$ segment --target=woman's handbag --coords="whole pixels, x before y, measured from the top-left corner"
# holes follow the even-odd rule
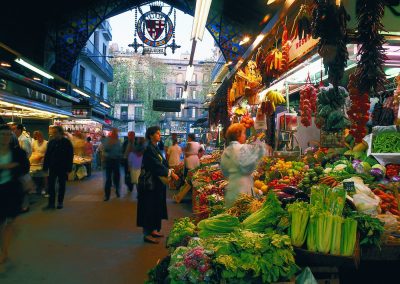
[[[144,167],[142,167],[141,170],[139,177],[138,184],[138,191],[152,191],[154,190],[154,186],[153,177],[150,171],[146,171]]]

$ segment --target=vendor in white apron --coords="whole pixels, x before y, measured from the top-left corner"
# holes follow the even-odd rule
[[[259,161],[264,155],[267,149],[267,145],[260,141],[258,141],[252,144],[244,144],[246,141],[246,129],[243,124],[233,123],[227,130],[225,137],[229,143],[229,145],[224,151],[221,158],[221,166],[224,176],[228,178],[229,183],[225,191],[225,204],[227,208],[231,207],[240,194],[241,193],[251,194],[251,190],[253,186],[253,179],[251,174],[255,169]]]

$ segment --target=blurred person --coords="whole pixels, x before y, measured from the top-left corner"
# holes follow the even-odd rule
[[[137,187],[142,163],[143,155],[145,148],[145,141],[144,137],[139,137],[136,144],[135,145],[133,151],[130,152],[128,156],[128,165],[130,173],[131,181],[133,188]]]
[[[124,171],[124,177],[125,183],[130,193],[131,192],[133,191],[133,185],[131,179],[129,167],[128,162],[128,155],[134,151],[135,143],[135,133],[134,131],[130,131],[129,130],[127,139],[124,142],[122,148],[123,157],[122,162],[123,167]]]
[[[71,142],[72,142],[74,154],[81,157],[85,156],[86,148],[86,141],[84,135],[84,134],[79,131],[76,131],[73,136]]]
[[[175,138],[175,140],[173,140],[172,146],[168,147],[167,158],[168,156],[168,164],[170,168],[173,167],[179,166],[180,162],[180,157],[182,153],[182,150],[180,146],[179,147],[178,142]]]
[[[103,153],[104,151],[104,143],[106,138],[103,134],[100,140],[100,141],[100,142],[96,150],[96,163],[97,169],[102,169],[104,162],[103,163],[104,157]]]
[[[85,146],[85,151],[84,156],[90,158],[90,163],[86,164],[87,172],[87,176],[89,177],[91,176],[92,168],[93,155],[94,151],[93,145],[91,141],[92,141],[92,139],[89,135],[86,139]]]
[[[9,126],[5,125],[1,125],[0,128],[0,265],[4,264],[7,261],[9,253],[9,248],[12,237],[12,227],[14,218],[20,213],[23,199],[23,190],[21,182],[22,177],[29,173],[29,160],[27,159],[26,152],[18,147],[13,147],[11,143],[12,132]]]
[[[160,232],[162,219],[168,219],[166,199],[166,186],[162,180],[169,178],[176,180],[180,178],[174,173],[173,169],[168,169],[168,164],[157,145],[161,138],[160,128],[157,126],[152,126],[147,129],[146,134],[146,138],[149,142],[149,143],[144,152],[143,156],[141,172],[139,179],[138,192],[137,222],[137,226],[143,228],[144,237],[144,241],[155,244],[159,243],[156,238],[163,237],[163,236]]]
[[[229,145],[224,151],[221,158],[221,168],[224,176],[228,178],[229,183],[225,192],[225,204],[227,208],[231,207],[241,192],[249,194],[252,193],[253,182],[252,173],[260,160],[269,149],[265,143],[258,141],[252,144],[244,144],[246,141],[246,129],[243,124],[237,123],[233,123],[226,131],[225,137]]]
[[[166,157],[167,161],[169,160],[168,157],[168,152],[169,146],[170,148],[173,144],[173,141],[176,140],[178,140],[177,133],[172,133],[165,141],[164,146],[164,150]]]
[[[33,178],[36,184],[36,189],[38,194],[41,194],[48,197],[47,192],[47,176],[48,176],[47,172],[43,171],[43,167],[44,159],[47,147],[48,141],[44,139],[42,131],[34,131],[33,133],[32,150],[32,154],[30,160],[31,166],[37,167],[40,169],[37,171],[35,171]]]
[[[64,137],[64,129],[60,126],[54,126],[49,128],[49,132],[50,140],[47,145],[47,149],[45,154],[43,168],[44,171],[49,171],[48,184],[48,188],[49,198],[47,207],[43,208],[46,210],[55,208],[56,194],[55,187],[57,179],[58,181],[58,196],[57,200],[58,202],[57,209],[62,209],[65,194],[67,177],[69,172],[71,172],[73,163],[73,148],[72,143],[68,139]]]
[[[203,153],[202,152],[202,149],[200,145],[196,140],[195,134],[192,133],[188,135],[188,138],[184,153],[185,156],[184,161],[185,166],[184,173],[184,177],[186,177],[189,170],[190,170],[194,169],[200,166],[199,154]]]
[[[116,192],[116,195],[119,199],[120,195],[120,161],[122,154],[121,145],[118,136],[118,130],[115,128],[113,128],[109,137],[105,139],[104,146],[104,158],[106,174],[105,191],[105,196],[104,201],[108,201],[110,198],[112,182],[114,184]]]
[[[26,152],[27,156],[28,160],[29,159],[32,153],[32,147],[30,138],[25,134],[24,133],[24,125],[20,124],[18,124],[15,129],[14,131],[16,136],[18,139],[19,144],[21,148],[22,149]]]

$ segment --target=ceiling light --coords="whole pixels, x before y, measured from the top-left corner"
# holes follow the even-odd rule
[[[258,35],[253,44],[254,46],[255,47],[256,47],[260,44],[263,39],[264,39],[265,35],[261,34],[259,35]]]
[[[14,108],[12,109],[15,109],[11,111],[10,115],[18,116],[17,110],[18,111],[29,111],[30,115],[35,115],[41,117],[46,117],[44,118],[53,117],[65,118],[69,117],[67,115],[59,114],[53,112],[45,111],[29,107],[14,104],[3,101],[0,100],[0,107]],[[21,116],[24,116],[23,112],[22,114],[21,112]]]
[[[82,91],[77,88],[73,88],[74,91],[81,95],[86,96],[84,97],[89,97],[91,96]]]
[[[195,39],[196,40],[202,41],[210,8],[212,0],[196,0],[195,16],[194,17],[191,36],[191,40]]]
[[[268,0],[267,5],[269,5],[275,2],[277,0]]]
[[[5,62],[1,62],[0,65],[1,67],[5,67],[8,68],[12,66],[8,63],[6,62]]]
[[[60,88],[59,90],[63,92],[67,91],[66,90],[66,88]]]
[[[239,45],[242,45],[250,41],[250,37],[246,36],[247,37],[244,37],[242,41],[239,42]]]
[[[194,71],[194,67],[193,65],[189,65],[186,70],[186,77],[185,81],[190,82],[191,82],[193,77]]]
[[[112,107],[108,104],[104,102],[100,102],[100,104],[107,108],[108,108]]]
[[[38,77],[33,77],[33,80],[37,81],[41,81],[42,80]]]
[[[232,61],[227,62],[225,65],[227,65],[227,66],[232,64]]]
[[[23,59],[19,58],[18,58],[14,61],[25,67],[48,79],[54,79],[54,76],[51,75],[35,66],[29,63]]]

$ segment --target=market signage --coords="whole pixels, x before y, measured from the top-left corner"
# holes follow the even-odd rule
[[[91,118],[91,108],[87,106],[73,106],[72,109],[72,113],[76,118],[87,119]]]
[[[292,43],[289,52],[289,62],[295,61],[297,58],[302,57],[308,53],[313,49],[315,48],[319,41],[318,39],[313,39],[311,35],[309,35],[306,37],[301,39],[301,41],[297,36],[296,38],[292,40]]]
[[[159,1],[156,1],[148,5],[140,6],[135,9],[135,35],[134,42],[128,46],[135,48],[134,49],[136,53],[140,47],[142,50],[142,54],[162,54],[166,55],[166,51],[169,46],[173,54],[177,48],[181,47],[175,43],[176,10],[171,6],[169,6]],[[146,8],[149,7],[150,11],[144,12],[142,8]],[[138,11],[140,15],[139,19],[137,19]],[[162,10],[166,7],[167,11]],[[172,22],[172,13],[174,17]],[[172,39],[172,43],[169,43]]]

